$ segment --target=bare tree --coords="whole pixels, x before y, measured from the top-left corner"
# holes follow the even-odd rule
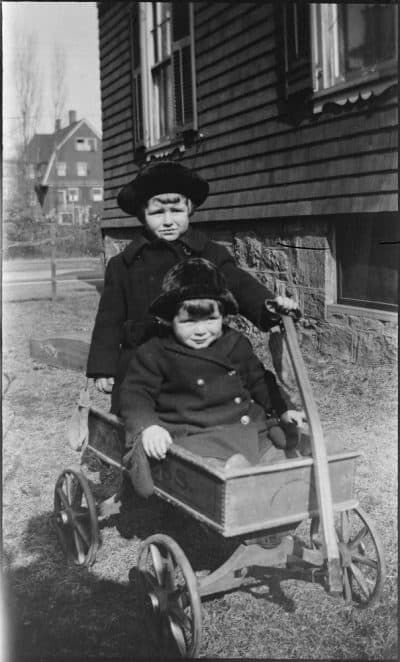
[[[22,210],[30,209],[33,190],[32,180],[28,179],[28,149],[29,143],[37,130],[40,116],[42,95],[41,74],[39,69],[38,40],[35,32],[26,32],[13,28],[13,45],[14,55],[12,61],[12,72],[14,89],[15,93],[17,124],[14,138],[15,142],[17,161],[15,196],[12,202],[13,207],[20,210],[18,213],[19,217]]]
[[[67,92],[66,80],[67,66],[66,55],[64,47],[59,44],[54,44],[52,64],[51,87],[54,115],[54,122],[59,119],[60,119],[64,110]]]
[[[38,64],[38,45],[37,36],[34,32],[26,33],[15,31],[14,80],[17,104],[17,110],[19,121],[19,125],[18,138],[20,155],[25,159],[29,142],[37,130],[41,109],[41,100],[42,96],[41,83],[41,76]]]

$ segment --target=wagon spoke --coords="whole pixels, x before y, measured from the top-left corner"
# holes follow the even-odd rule
[[[62,505],[67,509],[69,509],[71,505],[69,501],[68,502],[68,497],[62,489],[63,488],[58,487],[57,486],[56,491],[59,497],[62,502]]]
[[[164,578],[164,562],[157,546],[151,543],[149,546],[153,567],[156,575],[157,581],[159,586],[163,586]]]
[[[70,505],[72,502],[71,478],[70,474],[66,474],[65,477],[65,482],[66,494]]]
[[[91,543],[87,533],[81,523],[77,520],[75,516],[74,515],[73,521],[75,530],[76,530],[81,538],[85,543],[89,549]]]
[[[174,564],[173,559],[170,552],[168,550],[164,565],[165,581],[165,588],[169,591],[174,591],[176,587],[175,568]]]
[[[359,568],[353,563],[351,563],[350,567],[354,578],[358,584],[361,590],[364,594],[366,598],[370,598],[370,592],[363,575]]]
[[[348,543],[350,535],[350,529],[349,514],[346,510],[340,514],[340,535],[341,539],[344,543]]]
[[[349,548],[353,550],[356,546],[358,544],[364,539],[368,532],[368,527],[366,526],[365,525],[349,543]]]
[[[146,585],[147,590],[151,590],[153,591],[159,587],[159,585],[155,578],[151,573],[147,571],[144,571],[139,574]]]
[[[180,654],[182,657],[186,657],[187,649],[185,640],[183,632],[179,625],[169,613],[167,617],[168,619],[170,631],[177,646]]]
[[[174,592],[172,596],[171,596],[174,601],[177,605],[183,609],[189,606],[190,602],[189,601],[187,592],[185,588],[185,586],[180,586],[176,587]]]
[[[83,550],[81,542],[77,533],[76,529],[73,530],[73,535],[75,546],[77,553],[77,557],[78,563],[83,563],[85,556],[84,550]]]
[[[378,564],[375,560],[357,553],[353,553],[352,556],[352,560],[360,564],[363,564],[372,568],[377,571],[378,571]]]
[[[185,628],[190,630],[192,626],[192,620],[189,614],[185,613],[183,609],[177,605],[172,605],[169,609],[170,614],[173,616],[177,623],[181,628]]]
[[[346,604],[350,604],[352,600],[352,594],[350,582],[349,577],[348,569],[344,567],[343,571],[344,593],[345,602]]]

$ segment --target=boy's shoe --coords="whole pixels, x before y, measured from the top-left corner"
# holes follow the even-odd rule
[[[237,453],[228,458],[225,464],[225,470],[228,471],[236,469],[246,468],[251,466],[250,462],[241,454]]]

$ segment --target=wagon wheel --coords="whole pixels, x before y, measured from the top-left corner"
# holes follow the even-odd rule
[[[335,525],[338,542],[343,574],[343,594],[346,604],[353,604],[359,608],[366,608],[377,602],[380,596],[385,579],[386,570],[383,547],[380,539],[371,520],[361,507],[357,506],[351,510],[335,513]],[[314,546],[318,547],[322,545],[319,533],[319,518],[314,518],[311,523],[311,541]]]
[[[201,645],[202,625],[201,604],[196,577],[187,558],[178,544],[169,536],[162,534],[156,534],[147,538],[141,545],[137,564],[138,584],[145,600],[148,622],[154,631],[155,627],[160,651],[170,650],[175,656],[183,657],[196,657]]]
[[[67,558],[72,559],[77,566],[89,566],[94,563],[100,540],[95,501],[87,480],[78,469],[69,468],[63,471],[57,479],[54,496],[54,513],[58,536]]]

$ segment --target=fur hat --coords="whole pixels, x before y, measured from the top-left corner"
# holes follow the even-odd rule
[[[238,305],[233,295],[226,287],[225,280],[214,264],[203,258],[190,258],[177,264],[168,271],[163,279],[161,294],[150,306],[150,314],[165,320],[171,321],[177,311],[179,304],[186,300],[197,299],[213,299],[221,302],[224,307],[224,315],[235,315],[238,311]]]
[[[167,161],[151,163],[142,169],[133,181],[123,187],[119,193],[117,199],[118,206],[124,211],[132,216],[136,216],[142,207],[151,197],[163,193],[177,193],[187,196],[197,207],[205,201],[209,191],[209,186],[207,182],[194,172],[177,162]]]

